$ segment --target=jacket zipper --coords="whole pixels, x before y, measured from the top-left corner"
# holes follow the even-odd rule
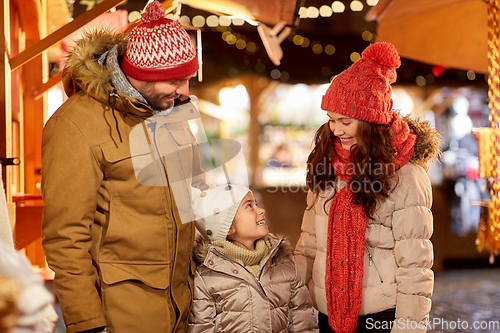
[[[261,284],[261,283],[260,279],[264,270],[266,265],[270,258],[272,258],[273,254],[270,253],[270,254],[267,260],[266,259],[266,264],[264,264],[264,268],[263,266],[259,274],[259,277],[256,277],[256,279],[263,292],[266,296],[267,298],[267,296]],[[279,244],[275,247],[278,248],[279,248],[283,242],[285,240],[281,240]],[[248,271],[245,267],[242,268],[244,268]]]
[[[240,266],[244,269],[251,275],[253,276],[253,275],[250,271],[240,264],[236,262],[230,258],[226,256],[214,248],[215,251],[220,255],[226,258],[232,262]],[[255,277],[255,278],[259,285],[261,290],[266,298],[267,298],[267,293],[266,295],[265,291],[262,286],[260,279],[261,276],[265,267],[265,264],[264,266],[260,272],[259,275],[259,277]],[[277,247],[280,248],[278,247],[282,244],[283,240],[281,240]],[[267,260],[266,263],[267,265]],[[269,258],[268,259],[269,261]]]
[[[366,247],[366,251],[367,251],[370,264],[370,266],[373,265],[376,271],[381,283],[383,283],[383,280],[379,271],[373,259],[373,257],[371,253],[368,248],[369,247]]]

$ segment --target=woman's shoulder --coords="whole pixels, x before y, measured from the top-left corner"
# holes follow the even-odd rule
[[[331,198],[335,192],[335,187],[338,186],[337,182],[325,186],[327,188],[316,193],[310,189],[308,190],[307,199],[307,203],[308,207],[313,206],[319,202],[323,202]]]
[[[398,178],[410,183],[423,181],[427,183],[429,180],[426,169],[419,163],[408,162],[408,163],[401,167],[398,172]]]
[[[392,201],[396,203],[396,207],[401,207],[417,205],[423,205],[427,206],[430,205],[432,196],[432,187],[426,171],[424,168],[416,164],[410,162],[399,169],[397,173],[397,182],[390,196]]]

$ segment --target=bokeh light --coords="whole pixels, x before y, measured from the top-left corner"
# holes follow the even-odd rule
[[[331,6],[334,13],[343,13],[345,10],[345,5],[340,1],[334,1]]]
[[[308,18],[317,18],[319,15],[319,10],[315,7],[311,6],[307,8],[307,14]]]
[[[302,36],[297,34],[293,38],[293,43],[296,45],[301,45],[303,43],[304,39]]]
[[[319,12],[320,16],[325,17],[331,17],[333,12],[331,8],[331,7],[324,5],[320,7]]]
[[[416,77],[415,81],[417,85],[421,87],[425,86],[427,82],[426,83],[426,79],[422,76],[420,75]]]
[[[219,24],[222,26],[229,26],[231,23],[231,19],[229,17],[225,16],[221,16],[219,19]]]
[[[322,45],[318,42],[314,42],[312,45],[312,49],[313,53],[317,54],[321,54],[323,50],[323,49]]]
[[[190,25],[191,23],[191,21],[189,17],[190,16],[184,15],[180,17],[179,22],[180,23],[184,26]]]
[[[243,19],[239,18],[233,18],[232,20],[232,24],[235,26],[241,26],[246,22]]]
[[[307,15],[307,8],[303,7],[302,6],[299,10],[299,17],[301,18],[305,18],[309,17]]]
[[[205,18],[203,16],[199,15],[193,17],[192,21],[192,25],[196,27],[203,27],[205,24]]]
[[[207,26],[211,27],[215,27],[219,25],[219,20],[218,16],[214,15],[210,15],[212,16],[207,17],[206,22]]]
[[[476,76],[475,72],[471,70],[470,69],[467,73],[467,78],[472,81],[473,80],[475,80]]]
[[[333,55],[335,52],[335,48],[334,46],[329,44],[325,48],[325,53],[328,55]]]
[[[246,44],[245,40],[241,39],[238,39],[236,43],[236,47],[241,50],[245,49],[246,48]]]
[[[354,62],[358,61],[361,57],[361,55],[357,52],[353,52],[350,54],[350,58],[352,62]]]
[[[363,40],[368,41],[369,41],[373,38],[373,34],[371,32],[367,31],[363,31],[362,36]]]
[[[257,50],[257,45],[253,42],[250,42],[246,43],[246,51],[251,54],[255,53]]]
[[[351,2],[350,7],[351,10],[356,12],[358,11],[362,11],[364,6],[363,5],[361,1],[355,0]]]
[[[140,18],[140,12],[138,11],[131,11],[128,15],[128,21],[131,22],[132,22]]]
[[[281,74],[281,72],[277,69],[273,69],[270,74],[271,78],[275,79],[275,80],[280,78]]]

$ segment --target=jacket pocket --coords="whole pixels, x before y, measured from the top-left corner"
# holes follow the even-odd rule
[[[375,270],[380,283],[384,283],[384,278],[382,277],[381,270],[381,266],[376,263],[371,250],[370,250],[368,246],[365,246],[366,250],[369,261],[369,265],[374,267]]]
[[[143,197],[121,198],[111,198],[109,220],[106,232],[100,249],[99,262],[118,264],[141,264],[145,265],[164,264],[170,264],[173,256],[172,254],[173,248],[171,242],[173,231],[173,223],[170,216],[164,213],[158,196],[156,194]]]
[[[171,265],[141,265],[117,264],[101,263],[100,266],[103,283],[110,285],[124,281],[137,280],[153,288],[162,289],[166,289],[170,286]]]
[[[102,152],[103,158],[102,163],[102,169],[104,173],[106,180],[119,180],[123,181],[131,178],[134,179],[135,177],[132,163],[131,154],[130,148],[128,144],[119,144],[116,146],[114,142],[109,142],[100,146]]]

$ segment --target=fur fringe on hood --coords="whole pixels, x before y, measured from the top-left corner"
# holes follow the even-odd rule
[[[63,72],[63,83],[66,94],[70,96],[81,90],[83,90],[92,95],[99,95],[110,90],[112,70],[100,65],[97,60],[106,52],[113,48],[115,45],[120,44],[119,53],[121,56],[125,52],[127,41],[127,34],[123,33],[117,33],[105,28],[95,28],[85,32],[83,37],[76,41],[67,57]]]
[[[277,243],[279,243],[279,249],[273,257],[273,263],[277,263],[291,257],[293,254],[294,249],[289,241],[285,236],[281,235],[274,235],[270,234],[267,236],[271,243],[272,247],[276,246]],[[194,260],[197,268],[202,265],[210,249],[213,247],[207,239],[200,238],[197,243],[193,248],[192,252]]]
[[[437,157],[441,154],[440,144],[441,140],[440,134],[434,129],[433,129],[428,121],[424,121],[418,118],[413,118],[409,115],[402,118],[408,125],[418,136],[415,146],[413,155],[409,162],[419,165],[426,165],[433,159]]]

